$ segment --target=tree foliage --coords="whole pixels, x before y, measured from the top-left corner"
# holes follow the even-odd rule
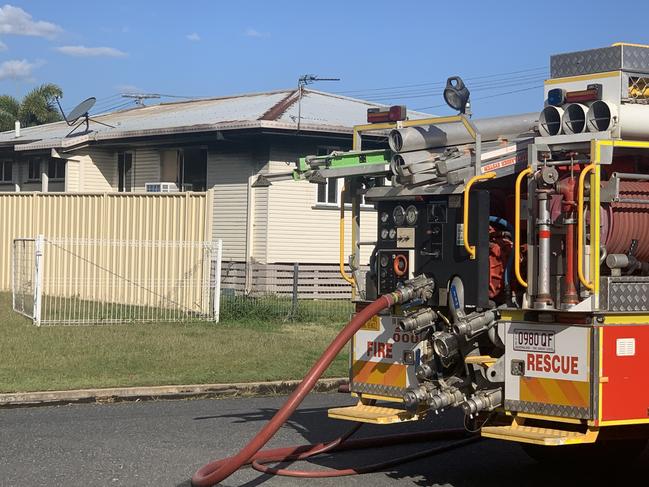
[[[61,116],[56,105],[56,97],[62,97],[62,91],[60,87],[54,84],[49,83],[38,86],[29,92],[20,100],[8,95],[0,95],[0,131],[13,130],[15,121],[20,121],[22,127],[26,127],[53,122],[61,120]]]

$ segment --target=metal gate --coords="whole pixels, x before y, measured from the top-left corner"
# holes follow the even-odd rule
[[[32,319],[35,324],[90,324],[144,322],[181,322],[191,320],[203,320],[218,321],[220,300],[220,270],[222,242],[111,240],[44,238],[46,237],[14,239],[12,263],[13,303],[14,310]]]
[[[18,238],[13,240],[12,251],[12,296],[13,310],[33,320],[36,324],[40,324],[36,317],[40,317],[40,312],[38,308],[40,305],[40,293],[35,292],[40,291],[41,287],[37,282],[41,275],[40,258],[42,255],[42,240],[39,240],[39,247],[37,252],[37,240],[28,238]]]

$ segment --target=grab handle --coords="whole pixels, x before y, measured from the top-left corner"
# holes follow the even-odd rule
[[[592,172],[595,168],[595,164],[591,163],[582,170],[579,177],[578,188],[578,220],[577,224],[578,228],[577,237],[578,237],[577,246],[577,262],[578,276],[581,283],[588,289],[592,291],[594,290],[594,285],[585,278],[583,266],[584,254],[583,250],[584,244],[584,235],[585,231],[584,226],[584,189],[585,179],[588,173]],[[594,231],[598,231],[596,228]]]
[[[470,190],[474,183],[494,178],[497,174],[494,172],[488,172],[488,173],[477,175],[470,179],[465,186],[464,195],[463,243],[464,247],[469,254],[471,259],[475,259],[476,249],[475,251],[475,246],[470,245],[468,238],[469,228],[469,196]]]
[[[519,284],[524,287],[528,287],[527,282],[522,278],[520,270],[520,218],[521,186],[522,180],[533,172],[531,167],[529,167],[518,174],[515,184],[515,211],[514,234],[515,241],[514,244],[514,269],[516,278]]]

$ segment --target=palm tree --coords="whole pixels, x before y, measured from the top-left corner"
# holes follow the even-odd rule
[[[35,88],[25,95],[21,101],[9,95],[0,95],[0,131],[13,130],[15,121],[20,121],[22,126],[25,127],[44,124],[61,120],[61,116],[56,107],[55,103],[56,97],[62,97],[62,91],[60,87],[54,84],[47,83]]]
[[[15,121],[19,120],[20,102],[15,98],[9,95],[0,95],[0,131],[5,131],[13,129]]]

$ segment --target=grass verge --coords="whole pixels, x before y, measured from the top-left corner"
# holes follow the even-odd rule
[[[303,376],[340,329],[344,322],[298,322],[242,320],[227,319],[218,324],[203,322],[81,326],[54,326],[37,328],[28,320],[12,311],[10,294],[0,293],[0,392],[21,392],[65,389],[235,382],[299,379]],[[347,349],[326,372],[328,377],[347,375]]]

